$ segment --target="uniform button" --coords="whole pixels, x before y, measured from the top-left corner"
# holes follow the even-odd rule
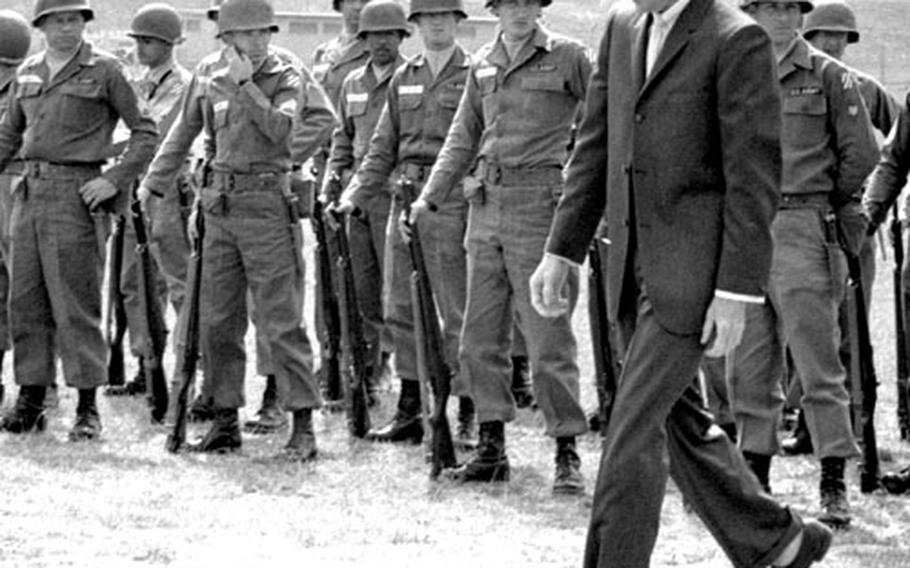
[[[636,113],[634,117],[635,122],[639,124],[643,122],[644,120],[644,116],[641,114],[640,113]]]

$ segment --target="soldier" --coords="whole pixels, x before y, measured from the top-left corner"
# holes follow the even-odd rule
[[[845,460],[860,455],[850,425],[845,369],[838,356],[837,310],[845,293],[846,265],[840,242],[844,241],[857,253],[866,229],[858,210],[863,180],[875,164],[877,149],[869,117],[853,74],[841,64],[811,47],[798,33],[803,15],[813,9],[811,0],[740,0],[741,7],[769,32],[778,58],[783,107],[782,151],[783,155],[782,201],[772,227],[774,246],[768,297],[778,324],[766,323],[764,336],[752,337],[756,343],[778,334],[780,344],[789,348],[803,389],[802,405],[822,469],[820,487],[822,514],[818,519],[834,527],[844,527],[851,521],[844,477]],[[766,482],[771,453],[756,453],[752,465],[761,480]],[[739,397],[752,405],[762,393],[751,391]],[[767,419],[754,424],[757,429],[774,428],[775,422]],[[741,383],[761,382],[744,378]],[[748,352],[755,344],[743,346]]]
[[[815,48],[842,62],[847,45],[860,42],[860,35],[853,10],[842,0],[818,2],[815,7],[806,17],[803,27],[803,35]],[[854,69],[850,69],[858,82],[859,89],[867,108],[873,126],[884,136],[888,135],[897,116],[899,104],[874,77]],[[867,306],[871,306],[871,297],[875,274],[875,240],[872,234],[865,238],[860,254],[864,295]],[[781,443],[784,453],[791,455],[811,453],[813,449],[810,435],[805,424],[805,417],[801,412],[794,434]],[[839,322],[842,334],[841,349],[841,358],[849,374],[851,368],[846,306],[846,301],[841,305]],[[798,382],[792,385],[797,392],[789,395],[787,400],[798,400]],[[856,376],[847,378],[851,381],[859,380]]]
[[[241,448],[238,408],[244,404],[245,353],[243,340],[247,325],[247,290],[251,295],[260,333],[265,337],[275,366],[279,398],[293,417],[291,437],[278,457],[293,461],[309,461],[317,455],[311,412],[322,404],[312,373],[312,352],[302,323],[303,269],[300,227],[292,199],[289,175],[293,163],[301,163],[320,146],[334,123],[333,111],[321,100],[310,100],[311,90],[302,86],[300,71],[279,59],[269,45],[277,28],[272,5],[265,0],[227,0],[221,7],[218,22],[219,35],[226,47],[202,60],[195,71],[183,101],[181,113],[157,155],[140,189],[141,197],[173,190],[173,182],[196,136],[205,129],[207,156],[212,171],[200,195],[205,220],[203,270],[206,275],[201,301],[201,347],[211,383],[215,422],[193,451],[226,453]]]
[[[457,25],[467,17],[461,0],[412,0],[408,20],[418,26],[424,50],[397,70],[389,85],[386,103],[362,164],[341,199],[338,209],[348,214],[357,209],[366,210],[377,195],[389,191],[389,177],[396,171],[420,188],[425,181],[445,139],[464,89],[470,57],[455,41]],[[395,227],[403,208],[402,194],[394,193],[386,236],[385,270],[389,279],[384,316],[394,340],[394,373],[402,382],[396,414],[388,424],[369,432],[368,439],[393,442],[422,439],[421,404],[417,374],[413,316],[409,282],[411,266],[407,244]],[[465,299],[465,254],[463,244],[467,210],[460,183],[441,204],[431,224],[427,218],[419,228],[432,286],[442,319],[446,362],[457,376],[458,335],[462,324]],[[472,437],[473,405],[469,397],[460,400],[458,437],[466,441]],[[456,389],[461,387],[461,381],[455,380]]]
[[[174,8],[167,4],[149,4],[140,8],[132,20],[129,35],[135,40],[137,62],[146,69],[133,85],[138,97],[143,101],[163,136],[168,132],[179,111],[179,105],[191,74],[176,62],[173,48],[183,41],[183,22]],[[175,191],[168,192],[163,199],[155,198],[146,203],[150,229],[150,248],[158,269],[166,281],[167,294],[177,314],[183,303],[189,247],[185,229],[190,193],[181,174]],[[130,343],[134,353],[150,352],[142,346],[150,340],[135,323],[145,316],[139,313],[138,282],[138,258],[135,252],[135,233],[131,223],[126,223],[123,265],[121,275],[121,290],[130,331]],[[141,394],[146,391],[143,359],[139,356],[139,371],[135,379],[121,385],[108,387],[104,393],[112,396]]]
[[[378,0],[368,4],[362,11],[358,35],[366,41],[370,56],[365,65],[349,74],[342,85],[339,103],[340,124],[334,131],[331,150],[326,171],[337,173],[345,187],[362,163],[385,103],[392,74],[404,61],[399,52],[400,42],[410,34],[403,8],[394,1]],[[350,241],[357,300],[364,319],[364,337],[368,345],[367,360],[371,376],[381,366],[382,336],[384,328],[383,311],[383,266],[387,224],[391,206],[391,193],[387,187],[382,191],[374,192],[368,200],[363,201],[355,214],[349,216],[347,230]],[[327,176],[321,199],[328,203],[341,196],[330,194]]]
[[[420,222],[422,216],[434,214],[476,162],[473,178],[463,187],[470,206],[467,234],[468,291],[460,347],[460,369],[470,389],[480,425],[480,444],[475,454],[452,475],[458,481],[506,481],[510,473],[505,447],[504,423],[515,419],[515,402],[510,391],[513,309],[517,311],[525,338],[538,403],[546,421],[547,434],[556,438],[556,471],[553,488],[555,493],[580,493],[585,490],[574,438],[587,430],[586,418],[579,402],[579,375],[570,312],[553,319],[541,317],[531,306],[528,281],[541,257],[555,205],[562,190],[562,175],[575,117],[585,96],[592,65],[582,44],[551,33],[538,23],[543,8],[552,4],[550,0],[487,0],[486,5],[500,21],[501,31],[495,40],[481,49],[470,69],[465,92],[444,145],[418,200],[412,205],[411,223]],[[568,303],[574,308],[578,289],[578,273],[572,273]]]
[[[38,0],[32,24],[43,33],[48,49],[27,59],[19,68],[11,88],[14,92],[0,128],[0,170],[18,154],[25,162],[25,179],[16,187],[13,229],[10,311],[16,381],[21,386],[15,409],[0,422],[0,429],[15,433],[45,429],[43,406],[47,386],[55,379],[56,357],[59,352],[67,384],[79,390],[76,419],[68,438],[75,441],[97,438],[102,427],[95,399],[97,387],[106,383],[106,349],[100,327],[100,287],[103,241],[107,231],[105,211],[117,195],[124,195],[152,157],[157,139],[155,122],[140,110],[136,96],[116,60],[83,40],[84,27],[95,15],[86,0]],[[109,154],[114,126],[121,119],[131,131],[129,142],[118,162],[101,176],[101,167]]]
[[[12,188],[14,179],[23,172],[21,162],[11,162],[0,174],[0,369],[6,352],[11,346],[7,300],[9,295],[10,241],[10,220],[12,205]],[[25,59],[30,47],[31,37],[28,22],[22,15],[11,10],[0,10],[0,67],[0,122],[5,114],[9,98],[13,93],[11,89],[15,75],[17,66]],[[0,373],[0,405],[4,397],[4,387],[2,383],[2,373]]]

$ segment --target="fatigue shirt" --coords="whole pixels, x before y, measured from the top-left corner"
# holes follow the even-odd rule
[[[110,156],[113,132],[120,118],[131,131],[127,147],[114,166],[104,172],[103,177],[121,190],[128,189],[153,156],[158,139],[158,131],[154,122],[140,107],[135,93],[124,75],[120,64],[113,56],[97,50],[84,41],[77,54],[51,79],[44,52],[31,56],[19,67],[12,87],[14,94],[9,101],[6,114],[0,124],[0,171],[18,153],[24,160],[38,160],[67,164],[101,164]]]
[[[592,68],[584,46],[575,41],[552,33],[538,25],[533,36],[511,63],[501,40],[482,47],[471,66],[466,88],[440,156],[422,193],[423,198],[435,205],[443,202],[451,190],[468,172],[477,157],[502,167],[529,169],[548,167],[562,167],[567,159],[573,124],[580,104],[584,100]]]
[[[368,151],[370,142],[387,99],[387,93],[393,72],[380,82],[375,75],[370,60],[366,65],[350,73],[342,85],[340,105],[340,123],[333,133],[331,152],[328,165],[329,171],[343,173],[348,171],[352,173],[356,171]],[[404,61],[400,55],[393,65],[393,69],[399,67]]]
[[[349,198],[360,207],[373,192],[387,190],[389,177],[398,164],[411,164],[431,168],[441,150],[463,94],[471,58],[460,46],[456,46],[451,58],[435,79],[423,54],[418,54],[397,70],[391,80],[387,95],[387,100],[369,147],[369,151],[349,188]]]
[[[851,69],[857,78],[861,95],[866,106],[873,126],[886,137],[890,132],[892,127],[896,121],[900,110],[900,104],[884,87],[880,82],[873,77],[865,73]]]
[[[225,49],[205,57],[196,68],[183,100],[182,111],[161,147],[143,183],[150,191],[160,194],[169,191],[196,136],[204,129],[206,134],[205,153],[215,171],[238,173],[289,172],[293,161],[307,156],[292,157],[292,145],[299,153],[319,146],[318,141],[325,138],[334,124],[332,109],[319,105],[311,106],[307,97],[313,90],[304,88],[301,71],[286,62],[270,47],[269,55],[243,86],[237,85],[229,75]]]
[[[859,197],[863,182],[877,161],[878,151],[870,119],[859,89],[855,75],[840,63],[814,48],[799,35],[790,50],[779,62],[779,74],[782,97],[782,147],[783,159],[782,194],[830,193],[831,204],[838,206]]]
[[[365,39],[357,38],[344,38],[339,36],[317,47],[314,58],[313,74],[323,87],[338,111],[342,86],[345,79],[352,71],[365,65],[369,58],[369,53]]]
[[[12,93],[12,86],[16,71],[16,66],[8,66],[0,64],[0,123],[2,123],[5,114],[6,114],[9,102],[9,98]],[[0,171],[0,175],[19,175],[22,171],[22,165],[20,161],[16,160],[7,165],[5,169]]]
[[[885,141],[881,154],[879,162],[867,180],[863,200],[867,214],[876,225],[883,221],[890,207],[898,197],[907,182],[908,174],[910,170],[910,109],[910,95],[908,95],[904,105],[900,107],[896,122]]]

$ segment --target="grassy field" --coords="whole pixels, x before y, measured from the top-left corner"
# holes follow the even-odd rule
[[[52,412],[49,430],[41,435],[0,436],[0,524],[0,567],[251,566],[301,564],[312,566],[517,566],[568,567],[580,565],[599,450],[598,438],[591,433],[579,441],[589,491],[584,497],[554,498],[551,494],[553,444],[543,437],[540,414],[524,410],[507,430],[509,452],[514,468],[510,484],[464,487],[429,481],[422,448],[351,442],[341,415],[319,414],[316,422],[321,458],[311,465],[274,465],[266,460],[284,441],[284,435],[246,437],[243,454],[230,457],[171,455],[163,451],[165,432],[149,425],[143,400],[105,399],[100,402],[105,431],[100,442],[77,445],[65,441],[75,405],[75,393],[64,388],[60,409]],[[900,567],[910,565],[910,502],[904,497],[859,494],[855,470],[850,468],[849,487],[855,517],[853,529],[839,534],[824,566],[850,568]],[[678,492],[670,484],[653,566],[721,567],[730,565],[697,518],[683,511]],[[873,315],[877,363],[882,382],[878,417],[880,446],[895,460],[883,466],[910,462],[910,447],[896,439],[890,278],[887,263],[881,263]],[[775,459],[771,479],[776,496],[808,516],[816,513],[818,465],[805,458]],[[586,320],[576,313],[576,330],[581,339],[583,376],[590,377],[591,363]],[[254,413],[264,381],[250,374],[246,415]],[[375,423],[385,419],[395,402],[391,391],[373,414]],[[583,395],[587,407],[593,407],[593,390],[586,377]],[[197,425],[190,436],[205,431]]]

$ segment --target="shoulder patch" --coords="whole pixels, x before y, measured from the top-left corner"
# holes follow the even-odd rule
[[[858,79],[852,71],[846,70],[841,77],[842,86],[845,91],[854,89],[858,88]]]

